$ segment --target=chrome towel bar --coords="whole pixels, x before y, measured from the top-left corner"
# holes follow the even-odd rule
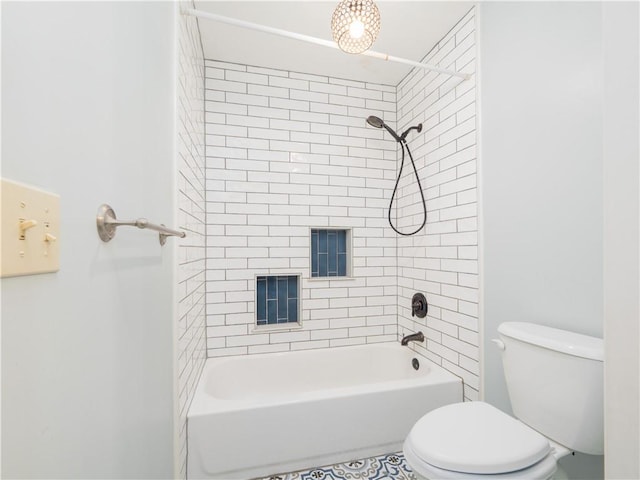
[[[149,229],[159,232],[159,241],[161,245],[165,245],[167,236],[177,236],[183,238],[186,236],[186,232],[171,229],[164,226],[151,223],[145,218],[140,218],[136,220],[128,221],[121,221],[117,220],[114,210],[107,204],[102,204],[98,209],[96,221],[98,233],[101,240],[108,243],[115,235],[117,226],[134,226],[143,229]]]

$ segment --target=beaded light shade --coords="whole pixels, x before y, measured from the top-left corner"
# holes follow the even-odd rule
[[[380,14],[378,9],[373,0],[343,0],[334,11],[332,19],[332,29],[333,39],[344,52],[356,54],[364,52],[371,47],[379,32],[380,28]]]

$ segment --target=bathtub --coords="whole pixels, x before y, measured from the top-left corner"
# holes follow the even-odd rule
[[[218,479],[248,479],[352,460],[401,450],[402,444],[411,427],[424,414],[435,408],[462,400],[462,385],[460,379],[422,357],[418,357],[420,365],[418,371],[411,365],[416,353],[396,342],[303,351],[216,358],[207,360],[188,413],[187,433],[188,449],[187,475],[189,479],[203,478]]]

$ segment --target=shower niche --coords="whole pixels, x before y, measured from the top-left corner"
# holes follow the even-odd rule
[[[311,258],[310,265],[311,267],[310,278],[328,278],[350,277],[350,255],[351,231],[348,229],[321,229],[312,228],[310,233],[311,241],[311,249],[310,247]]]
[[[268,326],[288,324],[299,324],[300,316],[300,275],[265,275],[256,277],[256,326]]]

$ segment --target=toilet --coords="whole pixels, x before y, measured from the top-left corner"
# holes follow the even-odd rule
[[[491,479],[557,479],[557,459],[575,451],[590,454],[602,455],[604,451],[603,392],[603,371],[604,349],[602,339],[535,324],[520,322],[505,322],[498,329],[500,339],[493,340],[502,351],[503,368],[514,415],[510,416],[489,404],[479,401],[451,404],[429,412],[413,426],[403,445],[403,452],[407,462],[419,480],[434,479],[486,480]]]

